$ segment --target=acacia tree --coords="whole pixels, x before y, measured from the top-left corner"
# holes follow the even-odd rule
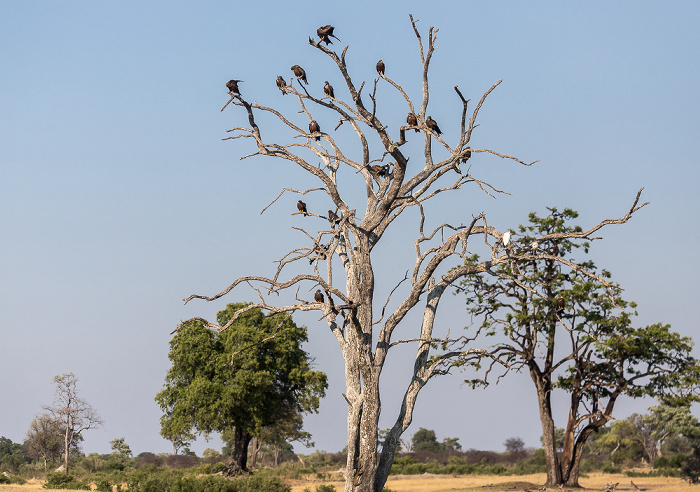
[[[242,284],[252,287],[259,295],[258,302],[231,316],[230,324],[249,309],[262,308],[275,312],[313,311],[321,314],[337,342],[345,365],[348,449],[345,490],[382,490],[401,436],[411,422],[416,398],[428,380],[449,370],[449,359],[458,354],[479,358],[488,356],[485,350],[474,348],[451,350],[450,340],[433,337],[435,315],[444,292],[467,274],[495,274],[497,266],[514,261],[508,241],[503,232],[487,224],[485,214],[468,217],[461,226],[439,223],[428,226],[424,204],[440,193],[457,192],[470,183],[492,196],[500,191],[471,174],[464,162],[491,154],[528,166],[524,161],[488,148],[470,148],[478,114],[488,95],[499,85],[498,81],[484,93],[469,116],[468,101],[455,85],[456,106],[454,110],[456,125],[443,125],[448,141],[428,113],[429,91],[428,75],[438,30],[430,26],[426,46],[411,15],[411,24],[420,56],[422,92],[415,102],[398,82],[390,78],[380,64],[372,91],[363,98],[364,81],[358,86],[346,61],[347,45],[340,55],[311,37],[308,43],[338,72],[336,77],[350,97],[347,101],[335,96],[341,91],[309,89],[300,82],[277,80],[282,93],[293,96],[299,107],[298,114],[285,115],[277,109],[251,101],[233,82],[229,100],[223,108],[238,107],[246,114],[248,125],[232,127],[230,139],[249,140],[257,150],[248,156],[271,156],[304,170],[314,184],[303,190],[286,189],[281,192],[322,194],[308,210],[300,200],[299,209],[308,227],[298,227],[304,242],[282,257],[273,276],[244,276],[214,296],[193,295],[186,299],[217,300]],[[415,250],[416,258],[411,273],[391,292],[381,298],[375,293],[375,263],[377,245],[389,236],[398,217],[411,210],[417,211]],[[416,357],[398,415],[378,455],[378,423],[380,412],[380,377],[390,349],[408,341],[417,343]],[[357,137],[359,153],[342,148],[329,129],[332,118],[338,118],[336,133]],[[396,118],[394,100],[386,103],[377,96],[378,85],[386,86],[410,115]],[[586,237],[608,223],[625,223],[637,208],[638,196],[629,212],[620,219],[603,222],[587,231],[572,232],[564,237]],[[278,306],[267,302],[264,293],[298,292],[290,305]],[[414,333],[397,334],[400,326],[411,326],[406,316],[413,310],[423,310],[422,320]],[[469,251],[480,247],[487,251],[488,259],[477,264],[463,264]],[[411,157],[403,150],[408,138],[421,139],[423,148]],[[307,288],[320,294],[312,299],[301,298],[298,293]],[[446,343],[444,352],[431,351],[431,345],[439,341]],[[327,68],[318,68],[315,73],[334,81]],[[296,65],[297,81],[307,78]],[[537,259],[545,253],[532,251],[528,258]],[[195,318],[223,330],[229,327]],[[265,133],[262,127],[274,129],[274,138]],[[313,212],[328,207],[328,215]],[[352,185],[362,189],[359,198]],[[302,267],[305,273],[289,272]]]
[[[68,473],[69,463],[69,455],[74,446],[82,439],[82,432],[103,425],[103,422],[93,407],[84,400],[78,397],[77,386],[78,378],[72,373],[68,373],[55,377],[56,392],[53,405],[42,407],[52,415],[52,417],[60,422],[64,432],[64,448],[63,446],[65,472]]]
[[[165,388],[157,394],[156,399],[164,413],[161,421],[164,438],[193,435],[194,431],[203,433],[223,432],[225,441],[230,442],[232,461],[225,471],[229,475],[247,469],[248,447],[252,436],[259,436],[264,428],[286,420],[298,418],[301,414],[316,411],[327,386],[326,374],[310,369],[311,360],[300,345],[307,340],[306,328],[295,325],[288,314],[265,315],[260,309],[247,310],[225,332],[217,333],[196,320],[180,327],[170,343],[169,357],[173,365],[167,374]],[[225,325],[232,314],[246,308],[246,304],[230,304],[218,314],[218,321]],[[231,353],[238,353],[232,360]]]
[[[576,262],[573,255],[578,251],[588,252],[589,242],[578,243],[566,236],[582,230],[567,223],[578,215],[568,208],[561,212],[551,207],[549,216],[542,218],[531,212],[528,226],[520,226],[512,253],[524,260],[498,266],[496,277],[470,276],[462,282],[469,313],[482,321],[480,328],[494,333],[500,330],[505,340],[495,345],[494,353],[513,370],[526,369],[534,383],[543,433],[542,439],[547,465],[547,485],[578,486],[579,464],[587,439],[612,419],[613,409],[620,396],[638,397],[647,396],[664,397],[677,402],[690,398],[697,388],[698,362],[691,356],[692,340],[671,331],[668,325],[658,324],[636,329],[631,324],[634,313],[621,309],[635,306],[622,300],[620,285],[609,283],[610,273],[604,270],[597,279],[590,274],[597,271],[593,261]],[[569,394],[569,406],[563,434],[562,455],[557,454],[557,434],[551,400],[555,389],[560,389]],[[476,264],[480,260],[473,256],[467,263]],[[536,258],[531,255],[531,251],[539,252]]]

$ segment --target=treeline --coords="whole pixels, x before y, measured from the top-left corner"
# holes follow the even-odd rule
[[[86,489],[91,485],[99,490],[150,490],[180,489],[185,490],[212,490],[259,490],[288,490],[283,480],[305,478],[325,480],[336,479],[347,458],[346,450],[336,453],[316,452],[307,456],[295,454],[291,446],[254,442],[247,452],[255,473],[231,480],[215,476],[222,472],[231,458],[232,451],[227,444],[221,451],[207,449],[200,458],[186,448],[183,454],[157,454],[146,452],[134,457],[124,438],[117,438],[111,441],[112,454],[82,454],[77,444],[70,454],[71,474],[51,472],[62,460],[61,453],[36,453],[37,430],[32,425],[24,443],[15,443],[5,437],[0,437],[0,483],[21,483],[29,477],[45,477],[52,488]],[[681,476],[695,483],[700,475],[700,423],[687,407],[671,407],[664,404],[650,407],[647,414],[635,414],[604,427],[587,441],[580,472],[626,473],[630,476],[650,475]],[[391,471],[392,475],[445,474],[521,475],[546,472],[545,450],[526,448],[522,438],[512,437],[504,442],[504,452],[463,449],[458,438],[448,436],[439,441],[434,430],[419,428],[408,441],[401,441]],[[560,453],[564,442],[564,429],[556,429],[556,447]],[[380,436],[385,437],[388,431],[381,431]],[[154,486],[144,489],[146,483]]]

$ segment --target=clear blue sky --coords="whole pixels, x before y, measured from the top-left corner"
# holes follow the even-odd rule
[[[528,213],[552,205],[579,210],[583,226],[624,214],[641,186],[650,204],[628,224],[604,231],[605,240],[595,243],[592,257],[626,288],[626,298],[639,302],[639,325],[665,321],[685,335],[697,336],[696,314],[698,266],[691,251],[698,242],[698,136],[700,132],[699,3],[690,1],[490,2],[363,1],[342,3],[126,1],[8,1],[0,6],[0,232],[0,434],[21,443],[30,422],[53,397],[52,377],[71,371],[79,377],[79,391],[103,416],[106,428],[85,433],[84,452],[107,453],[110,439],[124,436],[134,452],[171,450],[159,434],[160,411],[152,399],[164,382],[170,333],[180,320],[195,316],[213,317],[227,302],[252,299],[247,292],[217,304],[181,303],[184,296],[218,292],[237,276],[272,273],[275,260],[301,241],[289,212],[297,198],[288,196],[261,216],[260,212],[286,186],[303,187],[302,174],[285,164],[261,159],[238,160],[253,149],[245,142],[221,141],[227,129],[244,122],[234,108],[218,111],[228,98],[224,82],[237,77],[247,99],[296,111],[289,96],[284,101],[273,83],[279,73],[289,79],[291,64],[306,67],[311,88],[320,94],[324,79],[335,83],[337,96],[346,96],[331,65],[306,42],[319,25],[334,24],[340,49],[349,43],[348,63],[357,80],[373,81],[376,60],[383,58],[389,75],[418,98],[418,53],[408,14],[413,13],[425,38],[430,25],[440,29],[431,75],[430,111],[450,141],[456,138],[460,107],[453,85],[474,101],[499,78],[504,80],[483,106],[472,144],[540,163],[528,169],[488,156],[472,159],[473,173],[512,194],[492,201],[473,188],[437,201],[434,216],[466,221],[484,210],[491,225],[504,229],[526,221]],[[540,432],[535,400],[525,376],[484,391],[469,391],[458,374],[430,383],[420,397],[410,435],[420,427],[435,429],[439,438],[458,436],[463,447],[500,450],[507,437],[521,436],[528,446],[538,446]],[[337,451],[345,446],[345,405],[341,358],[335,341],[315,315],[296,319],[310,328],[307,349],[330,378],[330,389],[319,414],[306,419],[318,449]],[[383,427],[389,427],[412,364],[409,350],[384,370]],[[456,331],[467,324],[459,298],[443,306],[440,329]],[[408,223],[388,247],[409,248],[395,259],[411,259],[415,226]],[[645,410],[653,401],[620,402],[618,417]],[[378,287],[394,286],[396,273],[387,267]],[[379,86],[378,97],[393,98],[387,86]],[[220,445],[200,440],[194,450]],[[390,121],[393,107],[379,106]],[[397,266],[400,277],[411,264]]]

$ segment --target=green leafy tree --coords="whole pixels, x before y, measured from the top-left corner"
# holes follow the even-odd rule
[[[65,432],[60,422],[49,414],[43,414],[33,419],[27,432],[24,444],[28,454],[32,459],[43,460],[45,470],[49,461],[53,462],[60,458],[63,449]]]
[[[0,437],[0,464],[2,464],[2,468],[6,468],[13,473],[18,473],[21,465],[27,462],[25,455],[25,448],[22,444],[16,443],[9,439],[3,436],[4,437]]]
[[[132,452],[129,445],[125,441],[125,437],[116,438],[110,441],[111,448],[114,455],[123,460],[128,460],[132,456]]]
[[[632,327],[632,312],[619,308],[635,308],[620,297],[622,289],[611,281],[609,271],[598,272],[594,262],[575,260],[574,255],[588,252],[589,243],[575,240],[589,237],[601,224],[585,232],[580,226],[568,224],[579,215],[573,210],[552,208],[545,218],[530,213],[528,225],[521,225],[511,240],[510,262],[494,268],[492,276],[471,276],[461,284],[467,296],[468,313],[482,322],[481,329],[502,336],[491,354],[514,370],[526,369],[532,379],[537,396],[547,468],[547,485],[578,486],[579,464],[587,439],[612,419],[613,408],[620,396],[638,397],[651,396],[677,401],[690,398],[697,387],[699,368],[691,353],[693,341],[670,330],[668,325],[656,324],[642,328]],[[561,456],[557,452],[557,441],[551,399],[556,388],[568,393],[569,403]],[[479,258],[474,256],[466,263],[475,265]]]
[[[455,437],[447,437],[443,439],[441,445],[442,449],[449,451],[457,451],[462,449],[461,445],[458,441],[459,438]]]
[[[82,440],[82,432],[103,425],[103,421],[92,406],[78,396],[77,385],[78,379],[73,373],[55,376],[56,392],[53,404],[44,407],[51,415],[55,419],[60,422],[64,433],[64,444],[63,448],[65,473],[68,473],[69,465],[69,453],[76,448],[77,444]]]
[[[671,437],[682,437],[690,441],[700,439],[700,421],[692,414],[689,405],[671,406],[662,404],[655,406],[649,407],[650,414],[634,414],[627,419],[634,427],[638,441],[643,447],[649,462],[653,463],[658,457],[662,456],[662,445]]]
[[[165,388],[155,397],[164,413],[161,419],[163,437],[170,439],[174,436],[187,436],[196,433],[226,432],[231,446],[232,464],[231,473],[247,469],[248,444],[253,436],[260,436],[264,429],[300,414],[317,410],[320,398],[324,396],[327,385],[325,373],[311,370],[308,354],[300,348],[307,339],[306,328],[297,326],[287,314],[266,315],[259,309],[249,309],[224,331],[214,331],[198,320],[182,325],[171,340],[169,358],[173,364],[166,376]],[[230,304],[217,315],[219,324],[226,324],[233,313],[245,308],[246,304]]]
[[[442,449],[440,444],[437,440],[435,431],[426,429],[421,427],[413,436],[411,440],[412,444],[411,448],[413,452],[427,451],[434,452],[438,452]]]

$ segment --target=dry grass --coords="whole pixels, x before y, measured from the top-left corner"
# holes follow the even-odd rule
[[[391,476],[385,485],[394,492],[452,492],[485,490],[483,492],[537,490],[546,480],[546,474],[525,475],[516,477],[471,475],[463,476],[425,475],[405,475]],[[678,478],[656,477],[633,478],[632,481],[643,491],[652,489],[656,492],[693,492],[699,489],[690,485]],[[619,482],[618,491],[636,491],[630,483],[630,478],[625,475],[599,474],[592,474],[580,480],[580,485],[586,489],[600,491],[606,484]],[[292,488],[292,492],[303,492],[306,487],[313,492],[319,484],[327,484],[334,485],[338,492],[342,491],[345,483],[338,481],[331,482],[317,481],[301,482],[295,481]],[[560,489],[550,489],[550,492],[558,492]]]
[[[386,486],[395,492],[439,492],[480,491],[487,492],[535,490],[547,480],[545,474],[537,474],[514,477],[470,475],[465,476],[425,475],[406,475],[390,476]],[[665,492],[700,492],[700,488],[692,486],[678,478],[656,477],[632,478],[632,480],[642,491]],[[619,482],[618,491],[635,491],[626,475],[592,474],[580,480],[581,487],[591,490],[600,491],[606,484]],[[303,492],[307,487],[314,492],[317,486],[323,484],[335,485],[337,492],[343,491],[344,483],[339,481],[297,481],[292,482],[292,492]],[[0,492],[36,492],[48,490],[42,488],[43,481],[31,480],[23,485],[0,485]],[[550,489],[550,492],[559,492],[559,489]]]

